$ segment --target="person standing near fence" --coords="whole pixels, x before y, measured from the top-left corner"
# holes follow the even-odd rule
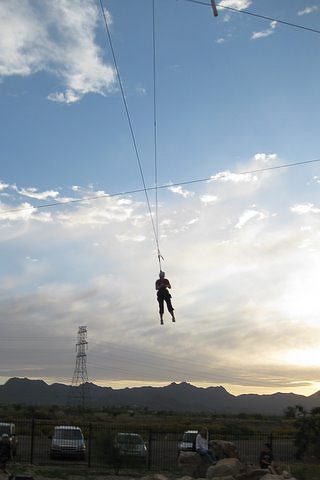
[[[209,463],[213,465],[217,463],[216,458],[214,454],[210,449],[209,451],[209,435],[208,430],[206,427],[202,427],[196,437],[196,452],[202,457],[200,458],[206,459]]]
[[[4,433],[1,437],[0,444],[0,469],[4,474],[8,474],[6,467],[7,462],[11,459],[12,456],[10,439],[8,434]]]

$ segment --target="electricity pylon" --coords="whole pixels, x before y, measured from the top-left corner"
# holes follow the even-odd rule
[[[87,334],[87,326],[79,326],[78,331],[77,341],[76,348],[76,363],[73,375],[71,388],[72,396],[72,404],[82,406],[82,408],[87,408],[90,404],[90,399],[89,382],[87,368],[87,356],[86,351],[88,347]]]

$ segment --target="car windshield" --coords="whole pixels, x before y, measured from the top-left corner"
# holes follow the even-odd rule
[[[63,439],[78,440],[82,440],[82,435],[80,430],[66,429],[56,429],[54,434],[55,438]]]
[[[0,437],[3,434],[8,434],[10,437],[11,432],[10,429],[10,425],[0,425]]]
[[[139,445],[143,444],[142,438],[138,436],[134,435],[118,435],[117,438],[118,443],[122,444],[126,444]]]
[[[185,433],[184,433],[183,437],[183,441],[186,442],[190,442],[190,443],[194,442],[196,437],[197,433],[193,432],[187,432]]]

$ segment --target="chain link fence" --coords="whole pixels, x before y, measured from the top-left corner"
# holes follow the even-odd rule
[[[137,428],[131,429],[126,426],[111,426],[106,424],[96,423],[67,425],[32,419],[34,420],[15,421],[17,448],[14,461],[21,464],[48,465],[55,465],[67,462],[71,465],[80,465],[97,468],[111,468],[117,471],[128,468],[168,471],[177,471],[179,451],[183,433],[172,432],[147,428]],[[241,461],[245,463],[258,464],[260,452],[266,442],[272,444],[274,457],[277,461],[288,464],[293,462],[295,453],[294,436],[289,434],[283,435],[278,433],[268,434],[264,433],[230,434],[222,435],[210,430],[210,440],[219,439],[232,442],[236,445]],[[79,428],[84,436],[79,439],[73,439],[76,430],[79,436]],[[62,430],[57,430],[57,426],[64,426]],[[63,438],[65,434],[60,432],[68,432],[67,438]]]

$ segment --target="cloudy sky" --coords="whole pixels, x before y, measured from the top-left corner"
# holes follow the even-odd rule
[[[210,2],[154,0],[155,31],[153,31],[153,0],[102,0],[137,146],[135,151],[99,0],[1,0],[0,5],[0,115],[1,119],[0,226],[1,269],[0,294],[1,322],[0,383],[14,376],[70,383],[75,365],[75,345],[79,325],[88,326],[88,377],[97,384],[114,386],[161,385],[185,380],[199,386],[223,385],[232,393],[294,392],[309,395],[320,389],[319,363],[320,199],[319,103],[320,35],[316,32],[283,24],[278,20],[315,29],[320,29],[320,6],[310,0],[222,0],[217,18],[213,18]],[[147,187],[155,187],[154,83],[155,79],[157,183],[168,188],[158,189],[158,221],[154,189],[148,192],[154,224],[158,230],[164,270],[171,283],[177,323],[165,312],[165,324],[160,326],[154,284],[159,272],[155,238],[140,175],[137,152]],[[155,58],[153,54],[153,32],[155,37]],[[300,166],[281,167],[302,162]]]

